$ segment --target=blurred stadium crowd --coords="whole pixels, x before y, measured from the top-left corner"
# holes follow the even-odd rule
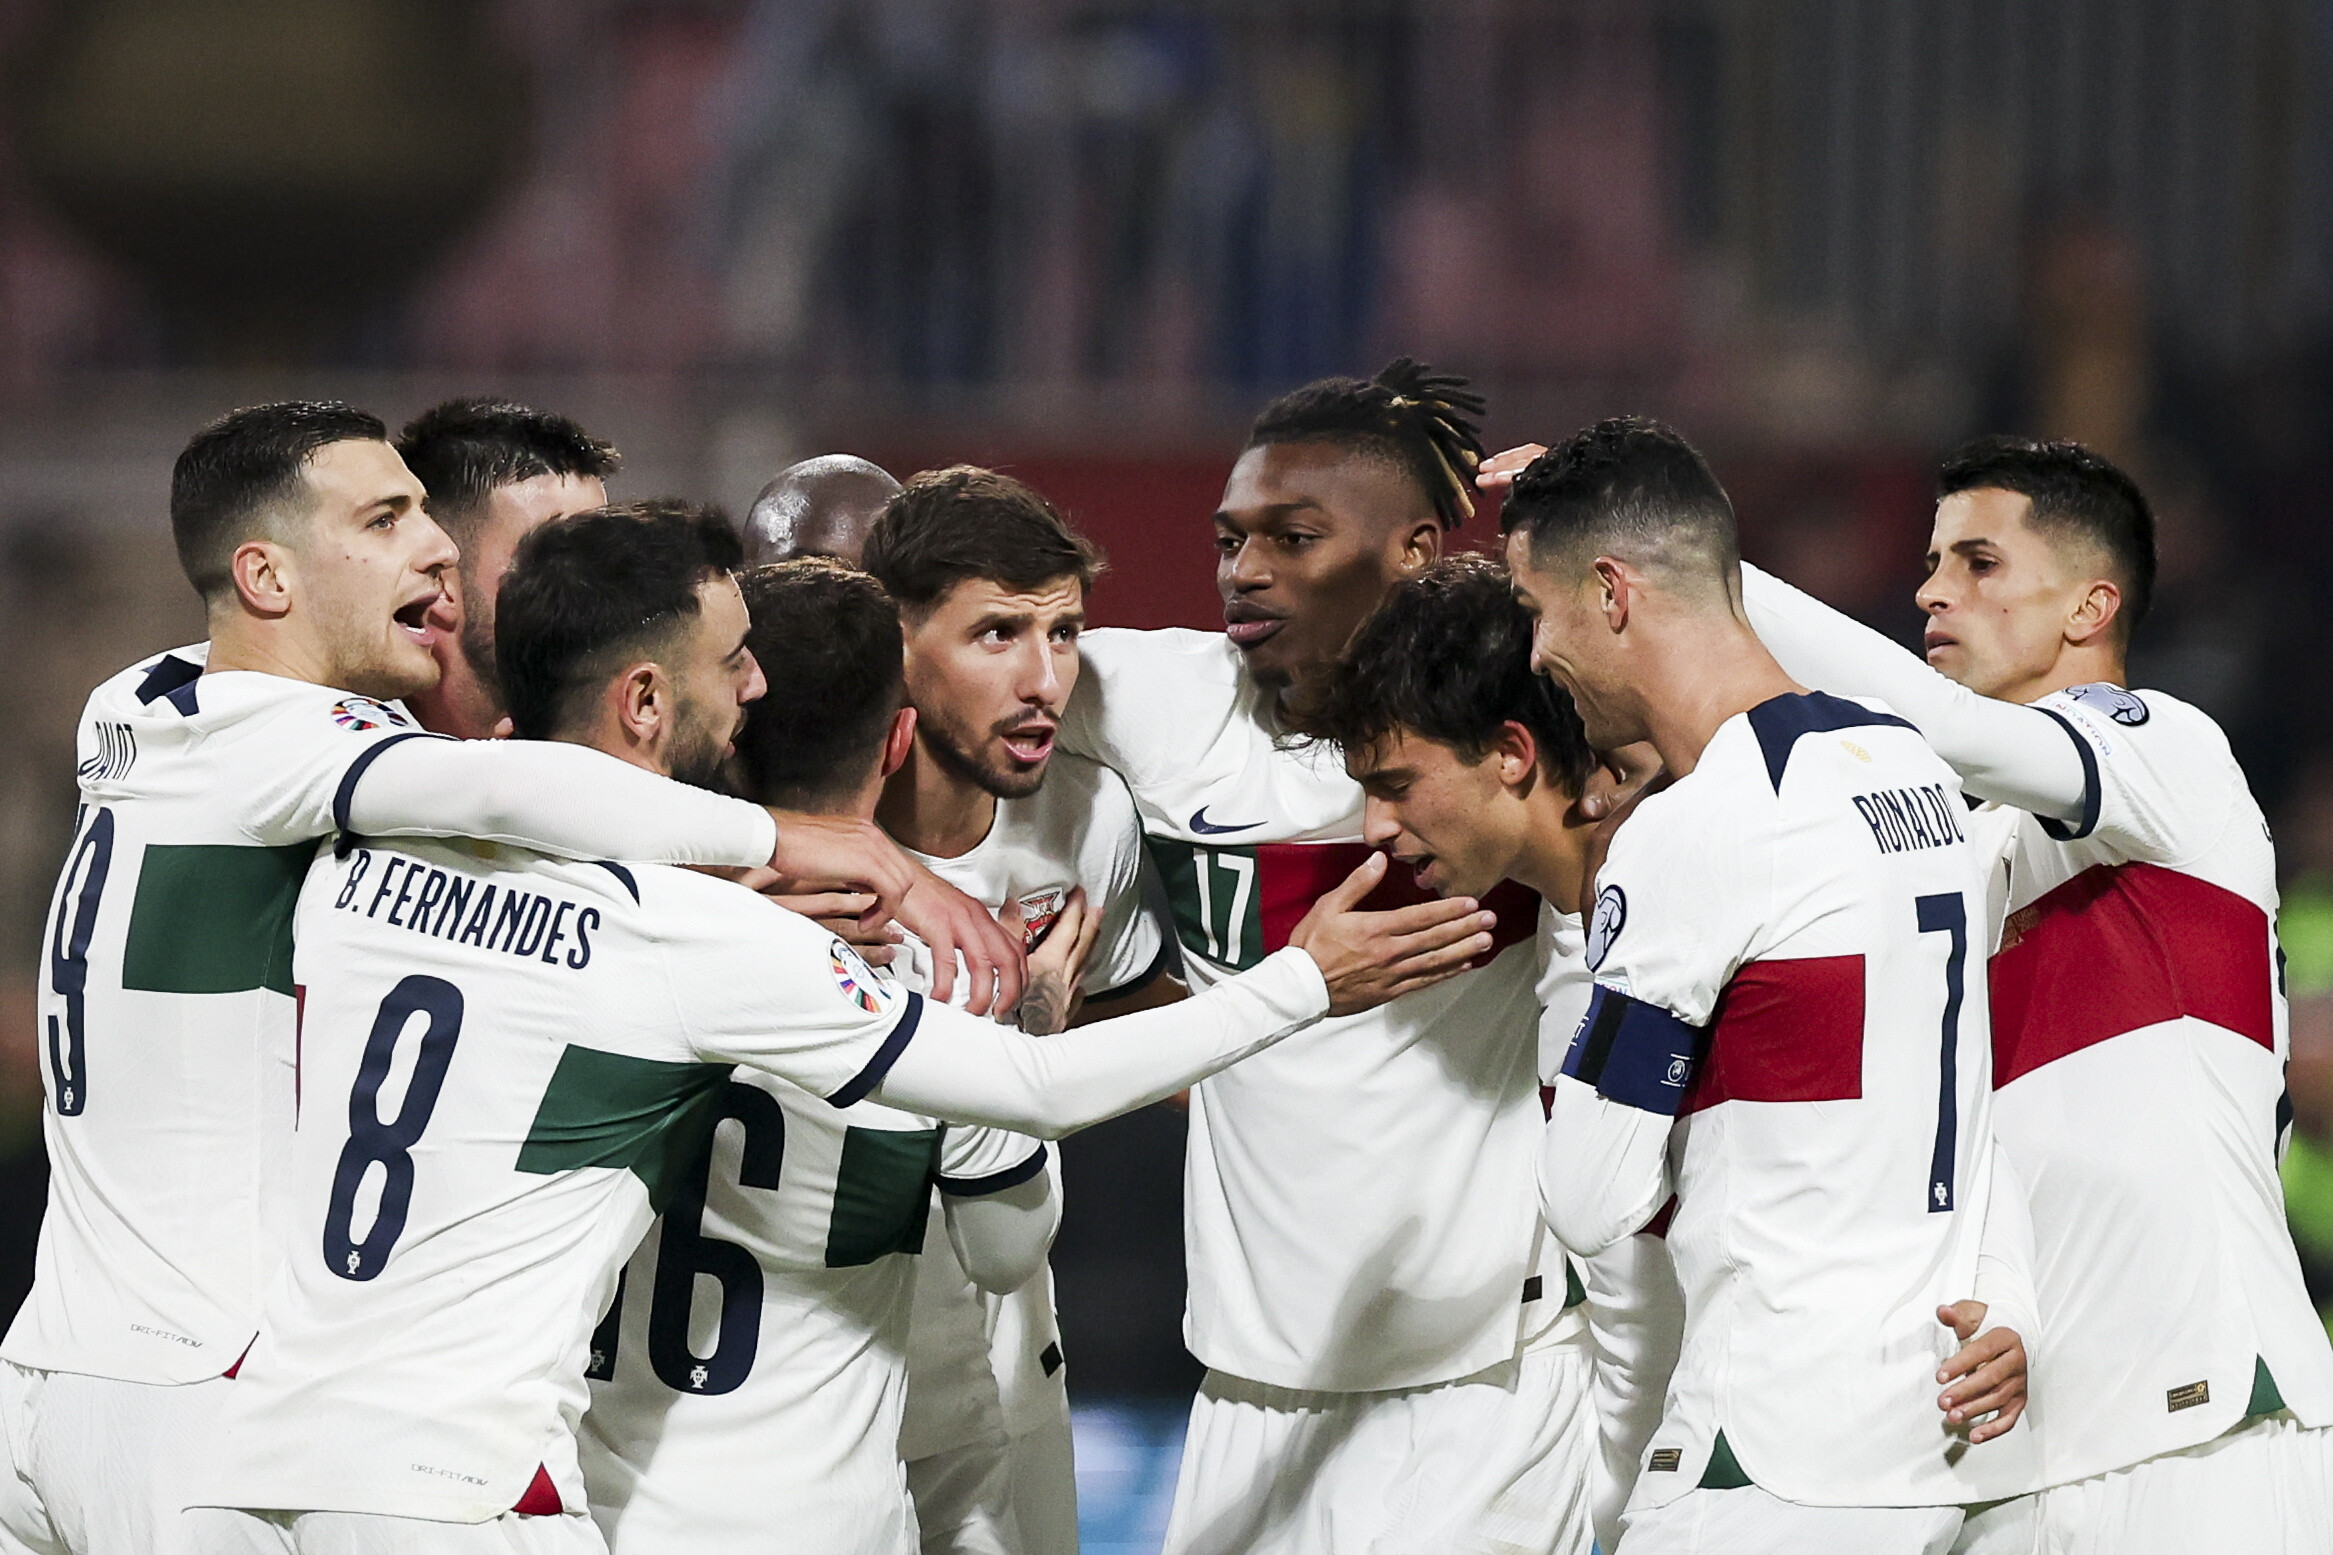
[[[1095,606],[1103,622],[1210,624],[1206,517],[1253,408],[1291,383],[1409,352],[1470,375],[1487,391],[1494,448],[1624,410],[1667,416],[1709,449],[1740,506],[1751,559],[1906,639],[1936,452],[1984,429],[2080,438],[2141,474],[2162,519],[2162,586],[2133,674],[2206,709],[2226,727],[2278,829],[2294,1026],[2291,1212],[2319,1300],[2333,1304],[2333,695],[2318,670],[2333,649],[2333,30],[2328,0],[1222,0],[217,0],[0,1],[0,664],[0,1273],[0,1309],[22,1288],[40,1199],[31,987],[43,907],[72,807],[71,721],[88,686],[136,654],[199,635],[162,522],[168,459],[192,427],[228,406],[298,391],[339,393],[396,420],[450,392],[504,393],[575,416],[626,451],[625,496],[673,490],[736,504],[797,453],[847,446],[904,472],[957,457],[1007,466],[1065,506],[1115,557]],[[1118,1357],[1082,1346],[1089,1385],[1173,1385],[1173,1122],[1152,1117],[1087,1143],[1123,1183],[1121,1223],[1064,1236],[1064,1311],[1158,1310]]]

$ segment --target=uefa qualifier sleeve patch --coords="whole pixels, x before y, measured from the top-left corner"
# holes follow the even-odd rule
[[[1598,984],[1561,1072],[1595,1088],[1604,1098],[1648,1112],[1674,1118],[1683,1102],[1707,1034],[1663,1008]]]

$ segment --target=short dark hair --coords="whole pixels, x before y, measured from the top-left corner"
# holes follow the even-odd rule
[[[208,424],[191,439],[174,464],[169,512],[177,551],[186,578],[207,601],[232,587],[231,563],[235,550],[247,540],[267,536],[269,511],[296,493],[308,464],[320,448],[346,440],[387,441],[386,427],[378,417],[338,401],[284,401],[238,409]]]
[[[1468,390],[1466,378],[1440,373],[1406,356],[1392,361],[1372,379],[1333,377],[1306,384],[1268,405],[1252,426],[1248,448],[1300,442],[1335,443],[1376,458],[1407,474],[1429,500],[1444,526],[1456,529],[1473,511],[1474,476],[1485,454],[1475,419],[1483,413],[1484,399]]]
[[[905,612],[927,610],[959,582],[976,578],[1026,590],[1071,575],[1087,587],[1106,564],[1100,550],[1068,524],[1044,498],[1013,478],[975,466],[956,466],[917,474],[892,498],[867,535],[861,562]]]
[[[676,499],[657,499],[608,506],[543,524],[522,539],[499,591],[495,626],[497,655],[509,714],[519,737],[545,739],[565,729],[579,702],[598,691],[606,678],[637,653],[663,651],[700,608],[696,590],[712,575],[727,575],[742,562],[742,546],[721,510]]]
[[[813,812],[829,811],[857,792],[872,773],[904,695],[903,644],[899,611],[877,580],[838,561],[812,557],[754,567],[739,577],[752,622],[747,642],[768,673],[769,690],[747,709],[745,725],[736,742],[738,771],[744,793],[762,804]]]
[[[620,469],[621,457],[611,443],[592,436],[570,418],[513,403],[477,398],[444,401],[407,423],[397,437],[397,450],[425,488],[432,516],[459,540],[473,528],[493,490],[546,474],[605,479]]]
[[[1581,791],[1597,761],[1568,693],[1531,669],[1532,616],[1516,601],[1507,570],[1489,557],[1461,553],[1396,584],[1314,691],[1301,699],[1290,715],[1294,732],[1356,751],[1397,732],[1410,732],[1449,747],[1470,763],[1484,759],[1509,721],[1520,723],[1534,735],[1543,769],[1572,794]]]
[[[1729,498],[1699,452],[1669,426],[1637,416],[1602,419],[1534,459],[1516,479],[1501,511],[1502,532],[1526,531],[1535,563],[1583,562],[1607,554],[1687,587],[1715,583],[1731,594],[1738,591],[1740,557],[1735,515]]]
[[[2044,442],[2016,436],[1996,435],[1975,439],[1949,456],[1939,468],[1938,497],[1985,487],[2018,493],[2030,500],[2030,524],[2051,541],[2071,539],[2092,544],[2104,553],[2124,596],[2116,623],[2119,641],[2126,643],[2150,607],[2157,567],[2155,520],[2145,495],[2129,475],[2090,449],[2071,441]]]

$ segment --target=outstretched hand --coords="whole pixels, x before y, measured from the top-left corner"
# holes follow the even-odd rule
[[[1965,1300],[1938,1307],[1937,1320],[1955,1333],[1962,1345],[1938,1370],[1937,1381],[1947,1386],[1937,1402],[1952,1426],[1968,1425],[1972,1445],[2006,1434],[2020,1418],[2027,1402],[2028,1360],[2021,1338],[2014,1330],[1998,1327],[1979,1332],[1988,1308],[1984,1302]]]
[[[1477,468],[1476,483],[1480,490],[1502,492],[1511,487],[1517,475],[1535,459],[1547,451],[1545,445],[1528,443],[1505,450],[1485,461]]]
[[[1290,935],[1289,943],[1306,951],[1318,965],[1328,986],[1331,1015],[1351,1015],[1449,979],[1465,969],[1469,962],[1492,949],[1496,915],[1482,910],[1473,898],[1450,898],[1382,911],[1361,911],[1357,905],[1381,882],[1388,866],[1386,855],[1373,851],[1342,883],[1320,897]]]

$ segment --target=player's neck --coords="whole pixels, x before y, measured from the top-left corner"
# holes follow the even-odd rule
[[[1598,824],[1582,817],[1576,799],[1542,775],[1528,802],[1528,820],[1522,848],[1508,876],[1531,889],[1561,913],[1580,913],[1592,884],[1596,852],[1594,841]]]
[[[2050,694],[2076,686],[2105,682],[2128,689],[2127,658],[2120,648],[2106,645],[2066,644],[2048,671],[2027,677],[1988,694],[2000,700],[2028,705]]]
[[[266,620],[238,611],[211,613],[206,673],[251,671],[324,686],[335,685],[329,656],[305,640],[304,634],[292,629],[288,620]]]
[[[1637,685],[1644,714],[1644,737],[1655,746],[1669,775],[1681,778],[1693,770],[1716,731],[1728,720],[1775,697],[1803,692],[1805,688],[1792,681],[1745,623],[1727,614],[1689,630],[1668,632],[1643,648]]]
[[[494,738],[506,715],[497,698],[471,666],[457,645],[449,641],[439,644],[438,655],[442,673],[437,686],[406,698],[407,704],[427,731],[466,739]]]
[[[877,812],[878,823],[902,846],[933,858],[955,858],[974,849],[987,837],[994,824],[997,798],[933,757],[919,732],[903,765],[886,780]]]

